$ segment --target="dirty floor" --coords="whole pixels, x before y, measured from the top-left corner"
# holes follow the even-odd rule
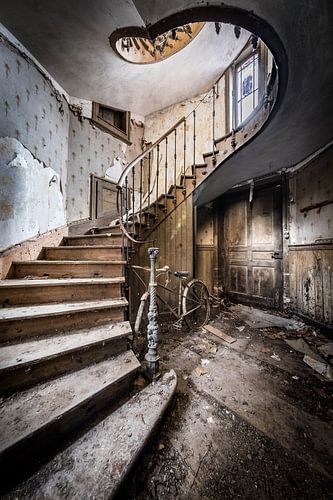
[[[160,342],[161,365],[163,369],[175,368],[178,376],[178,387],[175,398],[160,427],[129,476],[117,499],[190,499],[287,499],[296,498],[317,500],[333,498],[333,478],[332,383],[303,361],[305,353],[291,347],[290,342],[299,349],[305,346],[317,360],[324,345],[331,354],[329,339],[321,332],[298,321],[284,322],[281,316],[272,322],[259,311],[257,319],[252,310],[235,307],[221,312],[211,324],[237,340],[230,344],[205,331],[187,333],[174,331],[165,325],[161,327]],[[328,353],[325,359],[329,366],[330,357]]]

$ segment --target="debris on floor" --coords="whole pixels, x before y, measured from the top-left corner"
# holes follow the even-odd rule
[[[209,332],[227,342],[230,343],[236,342],[237,339],[234,338],[227,334],[221,330],[215,327],[210,324],[204,326],[204,329]]]
[[[202,339],[202,340],[193,346],[193,350],[197,353],[216,354],[218,348],[217,347],[216,343],[211,342],[206,339]]]
[[[303,354],[305,354],[317,359],[321,357],[315,353],[309,346],[305,340],[301,338],[296,338],[298,339],[285,339],[284,341],[291,347],[295,350]]]
[[[266,328],[271,326],[284,328],[291,329],[296,329],[304,327],[305,325],[303,322],[295,319],[286,318],[280,315],[276,315],[253,307],[239,304],[230,307],[231,311],[239,317],[243,321],[250,326],[256,328]]]
[[[326,380],[331,381],[333,380],[333,371],[331,367],[320,354],[311,349],[307,342],[301,338],[295,339],[285,339],[285,342],[291,347],[300,353],[304,354],[303,361],[309,366],[326,379]],[[329,353],[331,349],[329,346],[333,344],[325,344],[317,348],[322,353]]]
[[[175,367],[178,373],[178,386],[174,403],[155,438],[155,442],[150,443],[126,482],[116,500],[161,500],[178,499],[205,500],[245,498],[284,500],[288,498],[313,498],[320,500],[331,498],[333,489],[333,433],[332,428],[333,408],[329,378],[331,372],[332,344],[323,332],[295,319],[281,317],[283,325],[276,319],[280,316],[251,308],[251,315],[259,321],[249,324],[232,308],[224,311],[208,325],[233,338],[234,342],[229,343],[206,328],[195,332],[174,332],[166,327],[160,335],[160,354],[163,368]],[[274,320],[268,324],[267,317],[273,316]],[[315,362],[326,363],[325,367]]]
[[[208,373],[208,369],[200,366],[195,369],[196,374],[200,376],[203,375],[207,374]]]
[[[329,381],[333,381],[333,371],[331,367],[323,360],[314,359],[312,356],[305,355],[303,359],[303,361],[326,379]]]
[[[331,342],[322,345],[318,347],[318,351],[327,359],[332,361],[333,357],[333,343]]]

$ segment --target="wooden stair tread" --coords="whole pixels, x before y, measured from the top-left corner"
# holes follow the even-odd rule
[[[113,236],[118,237],[122,235],[120,233],[106,234],[100,234],[96,233],[98,234],[86,234],[80,235],[66,236],[62,239],[67,240],[74,239],[72,240],[86,238],[88,239],[99,238],[110,238],[110,236]],[[108,227],[110,226],[104,226],[104,228]]]
[[[118,226],[114,225],[111,225],[113,226],[107,225],[105,226],[92,227],[90,230],[91,231],[95,231],[109,229],[111,233],[112,231],[112,229]],[[90,234],[86,234],[85,236],[92,236],[95,234],[88,233]],[[113,233],[113,235],[117,235],[119,233]],[[109,236],[109,233],[107,233],[107,236]]]
[[[131,327],[128,321],[112,323],[106,325],[78,330],[73,333],[65,333],[53,337],[43,338],[26,342],[0,347],[0,375],[6,370],[15,368],[21,366],[33,364],[56,356],[62,354],[72,352],[80,348],[89,347],[102,342],[112,339],[116,339],[129,336],[132,332]]]
[[[89,498],[103,499],[114,498],[118,491],[121,484],[126,478],[128,472],[135,462],[158,424],[171,401],[176,389],[177,379],[176,374],[171,371],[155,382],[149,385],[96,425],[92,426],[87,432],[72,443],[64,450],[60,452],[30,478],[20,484],[10,492],[10,498],[25,499],[31,498],[46,499],[51,497],[55,499],[66,498],[76,500],[86,499],[89,491]]]
[[[184,178],[185,177],[185,179],[194,179],[195,177],[195,175],[185,174],[185,175],[184,177],[184,174],[181,174],[181,178]]]
[[[125,277],[116,277],[114,278],[61,278],[39,279],[35,279],[31,278],[27,279],[12,279],[0,280],[0,288],[27,287],[32,288],[38,286],[46,286],[44,287],[53,286],[58,286],[95,285],[103,285],[123,283],[125,282]]]
[[[42,248],[47,250],[49,249],[62,251],[67,250],[78,250],[83,249],[81,250],[97,249],[101,250],[108,249],[117,249],[122,248],[122,245],[118,244],[114,245],[77,245],[69,246],[71,245],[62,246],[54,247],[56,246],[44,247]]]
[[[109,308],[118,308],[122,306],[124,307],[128,305],[127,299],[123,298],[118,299],[106,299],[95,301],[91,300],[87,301],[73,302],[58,304],[59,303],[16,307],[14,306],[0,309],[0,323],[6,321],[13,321],[43,317],[54,316],[81,312]]]
[[[205,158],[210,157],[215,155],[215,156],[219,154],[219,151],[217,150],[213,151],[211,151],[203,154],[203,158]]]
[[[50,265],[52,262],[52,265],[111,265],[120,264],[125,265],[127,261],[121,260],[114,260],[110,261],[110,260],[105,261],[87,260],[74,260],[76,261],[68,260],[34,260],[32,261],[13,261],[13,265]],[[65,246],[60,248],[66,248]]]
[[[134,373],[141,365],[132,351],[126,351],[118,356],[84,368],[78,371],[64,375],[12,396],[3,400],[0,406],[0,425],[2,430],[0,438],[0,455],[9,450],[34,437],[38,440],[38,431],[44,430],[55,422],[59,422],[64,417],[81,407],[110,386],[114,385]]]

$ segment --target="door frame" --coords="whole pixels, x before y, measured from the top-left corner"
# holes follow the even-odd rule
[[[224,222],[225,210],[229,203],[238,200],[244,200],[244,194],[250,195],[251,184],[249,182],[245,185],[240,186],[227,192],[217,201],[216,206],[218,217],[218,267],[221,273],[222,285],[228,297],[232,300],[239,302],[282,310],[283,306],[284,282],[284,241],[283,237],[284,215],[284,192],[282,179],[280,174],[269,177],[269,179],[262,179],[254,180],[254,196],[255,198],[256,192],[274,188],[278,189],[279,210],[278,219],[278,226],[281,255],[279,259],[278,271],[276,277],[278,280],[277,287],[279,291],[277,300],[272,302],[259,296],[250,295],[226,291],[226,280],[228,263],[224,243]],[[251,223],[250,217],[247,217],[247,226],[248,230]]]

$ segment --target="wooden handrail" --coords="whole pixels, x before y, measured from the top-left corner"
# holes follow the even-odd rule
[[[183,117],[166,132],[155,142],[150,146],[147,148],[137,157],[130,163],[128,165],[121,175],[119,180],[117,186],[121,188],[123,185],[124,180],[135,165],[143,159],[146,155],[146,154],[150,152],[168,136],[176,129],[179,128],[177,127],[187,119],[184,115]]]

